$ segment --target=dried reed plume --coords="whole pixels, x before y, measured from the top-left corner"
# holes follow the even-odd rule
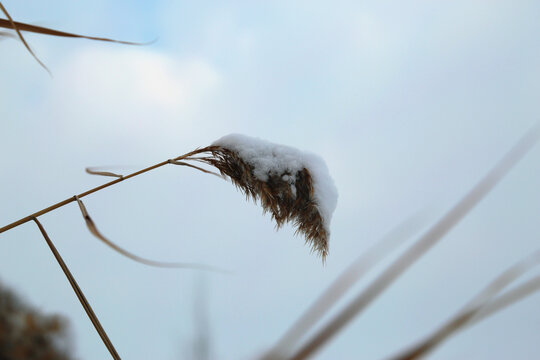
[[[318,253],[324,261],[328,253],[328,243],[329,235],[320,212],[318,203],[314,197],[314,189],[312,176],[309,169],[305,167],[293,173],[286,171],[279,173],[267,172],[267,180],[263,181],[254,174],[254,165],[247,162],[236,151],[220,146],[212,146],[200,150],[212,155],[194,159],[215,166],[223,176],[228,177],[236,187],[240,189],[247,197],[255,201],[259,200],[264,212],[268,212],[276,222],[277,228],[288,222],[293,223],[296,228],[296,232],[305,236],[306,242],[311,246],[312,250]],[[294,186],[291,186],[291,179],[295,179]]]

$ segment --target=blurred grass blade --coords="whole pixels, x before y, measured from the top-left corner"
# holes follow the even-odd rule
[[[494,280],[481,292],[472,300],[466,305],[464,310],[479,305],[477,304],[485,303],[488,299],[492,298],[513,282],[519,277],[532,268],[536,266],[540,265],[540,250],[538,250],[526,258],[520,261],[502,273]]]
[[[503,294],[484,306],[483,308],[479,310],[471,320],[469,324],[471,325],[480,321],[509,306],[540,290],[540,276],[535,276],[535,277],[527,281],[513,289]]]
[[[296,360],[305,359],[312,355],[324,345],[373,301],[402,274],[456,225],[481,200],[486,196],[503,177],[532,147],[537,142],[540,135],[540,124],[536,124],[495,166],[482,180],[478,183],[449,211],[408,249],[385,270],[362,292],[355,298],[326,325],[305,343],[291,358]]]
[[[17,37],[11,33],[6,31],[0,31],[0,40],[2,40],[6,38],[11,38],[16,39]]]
[[[534,291],[534,287],[528,285],[524,288],[532,290],[522,290],[523,286],[519,287],[500,296],[495,298],[502,290],[531,268],[540,263],[540,252],[536,252],[531,256],[519,262],[501,274],[476,296],[460,311],[449,321],[434,332],[422,342],[408,350],[390,359],[395,360],[409,360],[420,359],[428,354],[452,335],[470,325],[500,310]]]
[[[123,175],[114,173],[113,172],[103,171],[94,170],[94,168],[88,167],[86,168],[85,169],[86,173],[93,175],[107,176],[112,177],[123,178]]]
[[[51,75],[52,75],[50,71],[47,67],[35,54],[26,41],[21,32],[19,27],[20,23],[14,21],[6,9],[0,1],[0,10],[4,13],[8,20],[0,19],[0,27],[2,27],[15,30],[19,38],[24,45],[28,51],[41,66]]]
[[[176,160],[172,160],[174,161],[171,161],[171,164],[183,166],[187,166],[198,170],[208,174],[211,174],[221,178],[224,179],[224,176],[215,172],[208,170],[205,169],[188,163]]]
[[[279,358],[280,355],[287,354],[296,344],[329,310],[354,284],[387,255],[409,238],[419,231],[424,222],[424,218],[423,214],[416,214],[399,224],[359,257],[344,271],[331,284],[325,291],[289,329],[272,349],[268,353],[263,359],[268,359]]]
[[[165,268],[186,268],[209,271],[216,272],[226,272],[223,270],[202,264],[192,263],[168,262],[155,261],[138,256],[120,247],[102,235],[98,230],[88,213],[82,201],[77,196],[76,198],[79,206],[88,228],[92,234],[114,250],[132,260],[149,266]]]
[[[88,39],[91,40],[116,43],[130,45],[147,45],[153,43],[155,40],[148,42],[143,43],[118,40],[113,39],[109,38],[89,36],[66,32],[44,27],[29,24],[13,21],[9,16],[3,7],[3,11],[10,20],[0,19],[0,27],[15,30],[19,34],[19,38],[24,41],[21,34],[20,36],[20,31],[25,31],[45,35],[61,37],[76,38]]]
[[[94,312],[91,306],[65,263],[43,227],[36,217],[32,219],[38,227],[42,235],[45,239],[51,251],[62,269],[80,302],[105,345],[114,359],[121,359]]]
[[[194,332],[193,330],[194,336],[192,346],[191,359],[194,360],[210,360],[212,357],[212,334],[211,330],[212,326],[209,316],[209,305],[208,282],[203,274],[200,274],[198,278],[195,282],[195,287],[193,291],[193,308],[192,312],[193,316]]]

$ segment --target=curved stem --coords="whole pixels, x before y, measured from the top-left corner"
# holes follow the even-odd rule
[[[50,206],[18,220],[1,228],[0,229],[0,233],[2,233],[32,220],[40,216],[64,206],[72,202],[76,201],[76,197],[81,198],[101,190],[125,180],[155,169],[168,164],[173,163],[179,160],[186,159],[192,155],[208,151],[211,147],[198,149],[178,157],[161,162],[138,171],[93,188],[75,196],[66,199]]]

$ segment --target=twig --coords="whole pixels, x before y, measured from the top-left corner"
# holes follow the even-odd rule
[[[92,308],[68,268],[43,227],[36,217],[31,218],[37,225],[58,263],[62,269],[80,302],[102,340],[109,351],[113,359],[120,359],[120,357],[99,321]]]

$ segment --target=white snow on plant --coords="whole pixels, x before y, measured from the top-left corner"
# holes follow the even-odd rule
[[[239,134],[230,134],[215,141],[212,145],[220,146],[236,153],[245,162],[253,166],[253,174],[258,180],[266,182],[269,175],[282,175],[282,179],[289,182],[292,193],[296,195],[295,180],[295,174],[305,168],[311,173],[314,191],[313,196],[327,232],[330,233],[329,229],[332,215],[337,205],[338,192],[333,180],[330,176],[327,165],[320,156],[288,146],[276,144],[261,139]]]

